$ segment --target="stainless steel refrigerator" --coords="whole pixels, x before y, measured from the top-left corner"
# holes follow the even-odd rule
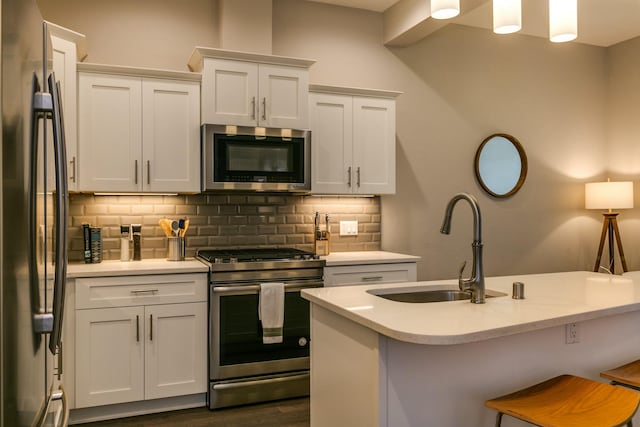
[[[1,211],[0,246],[1,257],[0,310],[0,427],[65,425],[68,414],[60,370],[57,365],[61,346],[61,333],[67,257],[66,226],[68,201],[63,123],[59,91],[49,70],[51,63],[50,37],[35,0],[1,0],[1,62],[0,66],[2,186],[0,192]]]

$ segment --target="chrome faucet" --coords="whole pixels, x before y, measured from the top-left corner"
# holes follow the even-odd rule
[[[459,288],[463,291],[471,291],[471,303],[481,304],[485,302],[485,289],[482,252],[481,223],[481,215],[479,206],[475,197],[466,193],[458,193],[449,202],[446,208],[443,224],[440,231],[444,234],[450,234],[452,213],[455,205],[460,200],[464,199],[469,203],[473,211],[474,225],[474,239],[472,245],[473,255],[471,277],[463,280],[462,276],[466,262],[466,260],[462,265],[459,272]]]

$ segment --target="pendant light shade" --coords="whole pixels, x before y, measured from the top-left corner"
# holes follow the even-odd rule
[[[577,37],[577,0],[549,0],[549,20],[550,40],[553,42],[565,42],[573,40]]]
[[[447,19],[452,18],[458,15],[460,11],[460,5],[459,0],[431,0],[431,17],[437,19]]]
[[[493,0],[493,29],[496,34],[505,34],[517,32],[521,29],[522,25],[521,0]]]

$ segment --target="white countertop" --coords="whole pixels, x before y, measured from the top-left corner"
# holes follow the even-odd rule
[[[159,274],[208,272],[208,267],[203,263],[193,258],[188,258],[183,261],[169,261],[165,259],[152,259],[137,261],[122,262],[117,260],[104,261],[100,263],[93,264],[77,263],[70,263],[67,267],[67,278],[136,275]]]
[[[507,293],[505,297],[487,298],[485,304],[473,304],[468,301],[456,301],[432,303],[405,303],[388,300],[366,292],[371,289],[423,287],[442,284],[457,285],[457,280],[450,280],[306,289],[301,292],[304,297],[314,303],[393,339],[418,344],[448,345],[466,343],[593,319],[609,315],[640,310],[640,274],[620,276],[588,272],[555,273],[485,278],[486,288]],[[525,300],[515,300],[511,298],[513,281],[525,282]]]
[[[326,266],[358,265],[373,264],[395,263],[404,262],[418,262],[422,257],[398,253],[382,251],[354,251],[352,252],[333,252],[326,256],[321,256],[321,259],[326,260]]]

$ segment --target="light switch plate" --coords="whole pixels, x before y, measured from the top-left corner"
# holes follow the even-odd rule
[[[340,221],[340,236],[357,236],[358,234],[358,221],[356,220],[354,221]]]

